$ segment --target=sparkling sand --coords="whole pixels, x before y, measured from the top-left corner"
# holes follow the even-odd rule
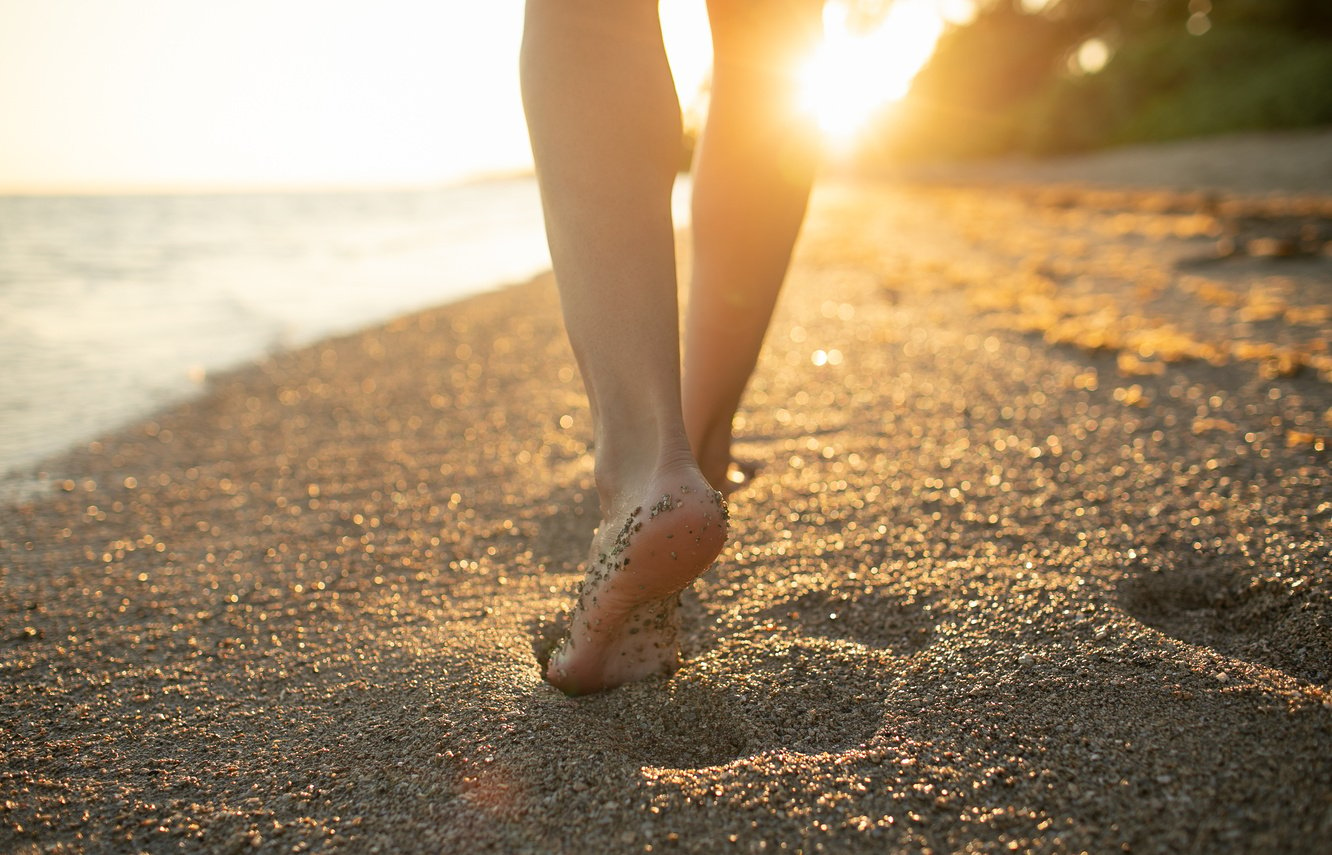
[[[573,592],[597,510],[588,457],[589,419],[549,277],[308,347],[215,379],[201,398],[43,465],[52,491],[0,512],[0,851],[690,852],[1313,851],[1332,839],[1332,500],[1326,443],[1332,431],[1332,182],[1315,174],[1301,194],[1232,195],[1223,180],[1160,182],[1147,149],[1095,191],[1009,171],[1003,184],[870,184],[821,188],[738,431],[737,453],[762,469],[730,498],[732,543],[682,602],[684,662],[675,675],[574,699],[542,682],[535,652]],[[1282,140],[1244,141],[1280,161]],[[1237,175],[1261,167],[1246,156],[1233,161]]]

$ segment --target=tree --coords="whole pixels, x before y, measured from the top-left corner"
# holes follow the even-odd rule
[[[982,0],[973,22],[946,32],[897,114],[880,129],[878,155],[891,157],[984,155],[1016,151],[1043,153],[1244,129],[1296,127],[1332,123],[1332,4],[1322,0]],[[1086,60],[1105,57],[1103,68]]]

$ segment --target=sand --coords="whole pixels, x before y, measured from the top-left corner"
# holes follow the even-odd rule
[[[1142,149],[1092,190],[1050,184],[1048,175],[822,186],[739,428],[738,453],[762,468],[731,500],[733,541],[684,602],[686,664],[674,675],[575,700],[542,683],[534,655],[545,625],[569,602],[595,514],[587,414],[549,277],[309,347],[214,380],[205,396],[41,466],[54,488],[0,514],[0,851],[689,852],[1314,851],[1332,839],[1332,490],[1329,485],[1332,200],[1316,187],[1251,196],[1251,185],[1152,186],[1153,150]]]

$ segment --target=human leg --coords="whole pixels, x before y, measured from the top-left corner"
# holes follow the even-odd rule
[[[725,542],[724,507],[694,463],[682,420],[675,268],[670,193],[680,150],[680,117],[653,0],[528,0],[522,57],[524,100],[566,326],[589,398],[594,426],[596,478],[603,517],[588,557],[587,576],[571,617],[570,638],[552,655],[546,678],[569,693],[594,691],[674,667],[676,660],[674,597],[708,567]]]
[[[733,418],[756,362],[805,211],[817,158],[817,143],[807,118],[799,115],[794,91],[798,64],[818,37],[822,4],[817,0],[709,0],[715,58],[709,114],[694,165],[693,210],[693,271],[686,323],[683,404],[688,436],[702,472],[716,488],[727,491]]]

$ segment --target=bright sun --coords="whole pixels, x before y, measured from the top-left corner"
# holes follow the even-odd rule
[[[819,49],[808,61],[802,74],[800,106],[816,120],[827,142],[835,147],[849,147],[871,117],[888,105],[905,96],[913,78],[928,59],[944,29],[946,16],[958,4],[944,0],[893,0],[885,15],[867,28],[854,18],[849,1],[835,0],[824,7],[825,37]]]

